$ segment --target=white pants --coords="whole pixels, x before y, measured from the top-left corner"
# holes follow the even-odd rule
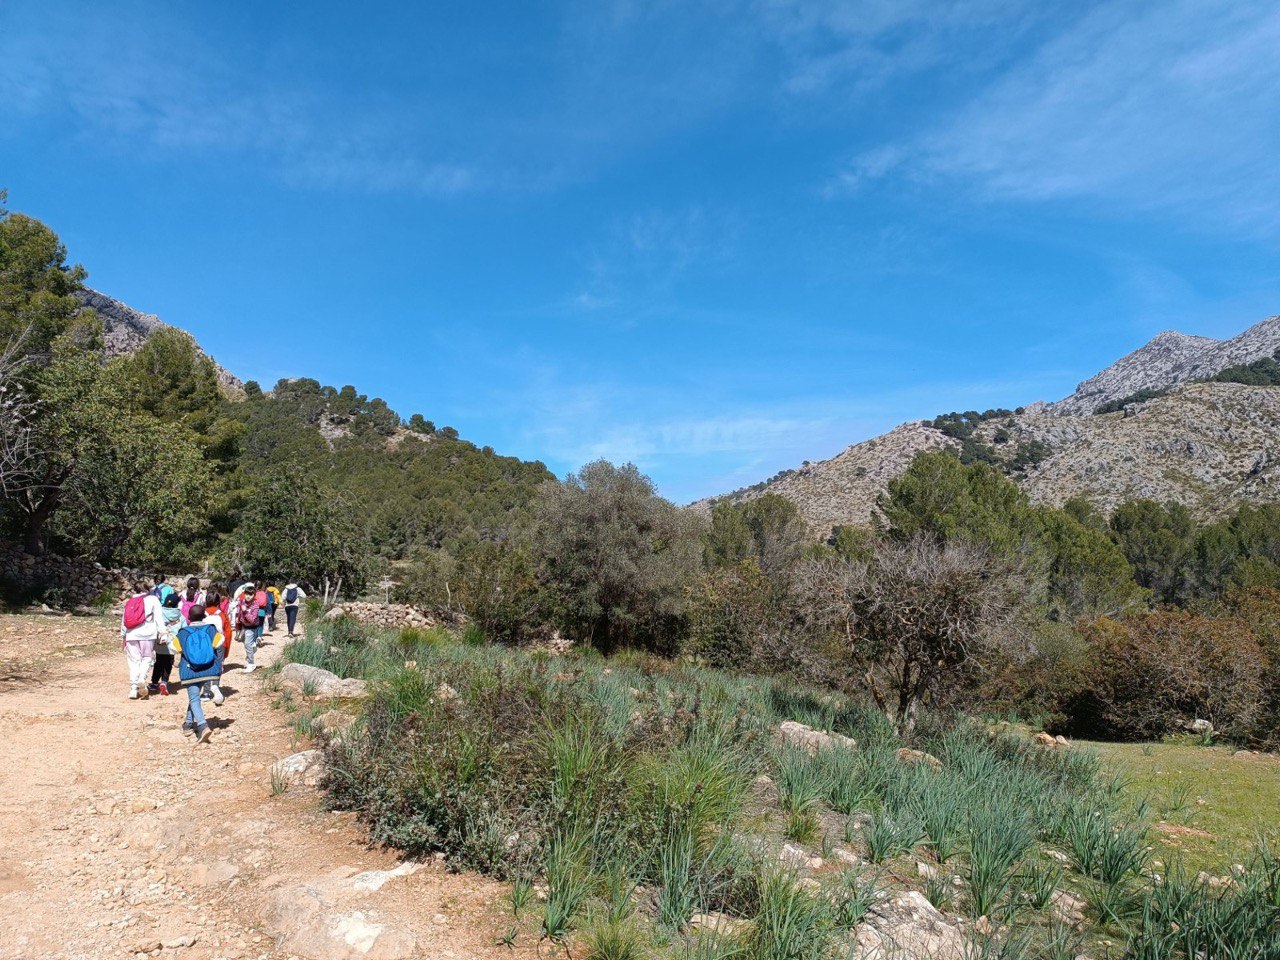
[[[150,674],[154,662],[155,638],[149,639],[137,640],[126,638],[124,645],[129,668],[131,686],[143,686],[149,682]]]

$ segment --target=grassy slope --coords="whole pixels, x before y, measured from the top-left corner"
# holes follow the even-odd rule
[[[1091,743],[1108,768],[1132,781],[1130,794],[1149,798],[1154,814],[1170,826],[1158,826],[1152,833],[1157,855],[1167,862],[1179,855],[1190,869],[1222,874],[1230,864],[1242,861],[1258,836],[1280,829],[1280,760],[1273,756],[1233,756],[1234,748],[1182,743],[1133,744]]]

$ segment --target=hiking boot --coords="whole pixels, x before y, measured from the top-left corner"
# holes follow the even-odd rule
[[[195,732],[195,726],[189,722],[184,722],[182,726],[182,731],[184,736],[192,736]]]
[[[213,703],[217,706],[222,706],[225,700],[224,695],[219,686],[215,685],[213,686],[212,699]]]
[[[196,731],[196,744],[208,743],[211,737],[211,731],[207,725],[200,725]]]

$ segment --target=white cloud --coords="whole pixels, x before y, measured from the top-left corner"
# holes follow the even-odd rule
[[[1008,72],[939,126],[913,140],[881,146],[860,155],[837,183],[854,189],[870,179],[897,176],[949,179],[970,186],[978,198],[1024,201],[1086,200],[1131,209],[1170,211],[1196,220],[1272,230],[1280,208],[1280,166],[1274,159],[1280,139],[1280,71],[1275,69],[1275,51],[1280,48],[1280,8],[1268,1],[1176,0],[1172,2],[1113,4],[1100,7],[1042,46],[1037,53]]]

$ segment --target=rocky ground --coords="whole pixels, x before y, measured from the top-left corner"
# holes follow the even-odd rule
[[[403,865],[393,853],[371,849],[349,816],[326,812],[316,791],[298,781],[276,796],[270,771],[276,760],[303,749],[263,672],[246,676],[233,650],[224,706],[211,709],[213,741],[197,747],[179,731],[186,695],[130,702],[114,619],[0,616],[0,934],[0,958],[87,958],[153,956],[181,960],[282,960],[509,957],[514,951],[496,943],[510,924],[503,912],[504,887],[480,877],[450,874],[438,863]],[[271,663],[284,643],[279,632],[267,637],[258,662]]]

